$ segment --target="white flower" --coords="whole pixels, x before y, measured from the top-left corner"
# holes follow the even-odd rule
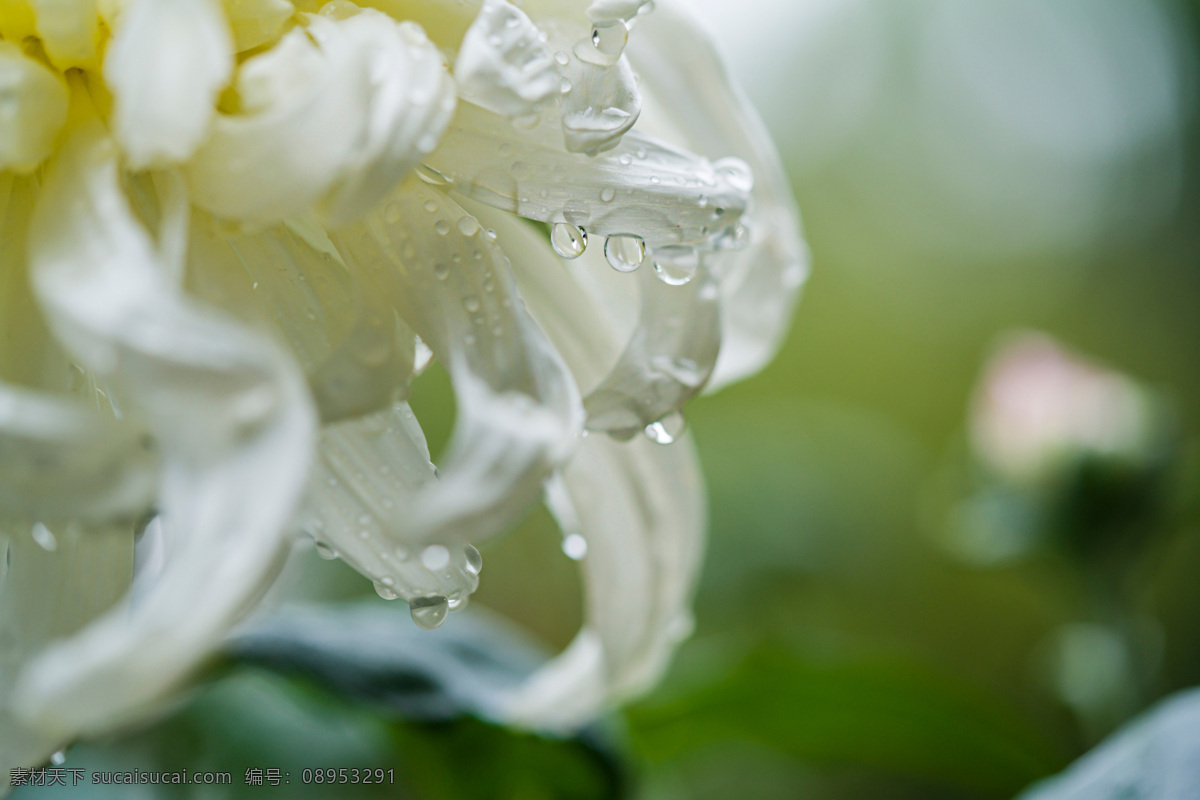
[[[549,504],[586,558],[587,620],[575,644],[509,699],[508,718],[534,726],[570,726],[653,683],[688,624],[687,605],[703,545],[703,489],[689,441],[671,444],[674,413],[693,395],[753,373],[774,354],[807,268],[793,202],[772,147],[687,16],[643,2],[540,0],[412,4],[413,20],[338,0],[324,4],[260,0],[14,0],[0,15],[0,332],[0,548],[0,768],[34,764],[61,743],[136,716],[185,678],[262,594],[301,529],[370,578],[381,595],[407,599],[419,624],[434,627],[478,585],[478,543],[508,528],[550,485]],[[459,407],[457,429],[439,472],[404,398],[431,351],[449,370]],[[136,523],[150,519],[132,576]],[[518,217],[551,224],[555,253],[540,231]]]

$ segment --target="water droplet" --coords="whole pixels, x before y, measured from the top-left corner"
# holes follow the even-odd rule
[[[37,544],[44,550],[48,552],[53,552],[57,550],[57,540],[53,533],[43,524],[39,522],[34,524],[31,531],[32,537]]]
[[[746,162],[738,158],[728,157],[719,160],[713,165],[718,176],[726,181],[735,189],[742,192],[751,192],[754,183],[753,172]]]
[[[600,195],[602,202],[611,202],[615,197],[615,190],[611,187],[606,187],[601,191]]]
[[[445,263],[439,262],[434,265],[434,274],[437,279],[443,281],[447,279],[449,275],[449,267]]]
[[[448,603],[448,609],[451,611],[457,611],[467,607],[469,600],[469,596],[465,595],[460,595],[449,598]]]
[[[65,750],[58,750],[51,755],[50,760],[54,766],[60,766],[65,763],[66,759]]]
[[[460,232],[465,236],[473,236],[480,230],[480,226],[478,222],[474,217],[468,216],[463,216],[458,220],[457,225]]]
[[[423,206],[426,211],[430,213],[435,213],[438,209],[438,204],[433,200],[431,199],[424,202]]]
[[[627,273],[635,270],[643,263],[645,256],[645,243],[640,237],[632,235],[615,235],[609,237],[605,243],[604,252],[607,262],[616,270]]]
[[[608,63],[612,63],[616,61],[623,51],[628,40],[629,30],[624,20],[616,20],[597,22],[592,31],[592,44]]]
[[[566,259],[574,259],[583,254],[587,245],[587,235],[585,230],[576,226],[566,223],[557,223],[552,226],[551,233],[551,242],[554,250],[562,257]]]
[[[338,552],[323,542],[317,541],[315,544],[315,550],[320,557],[326,560],[333,560],[338,558]]]
[[[410,600],[410,611],[413,621],[421,628],[427,630],[433,630],[440,627],[445,621],[449,608],[449,604],[447,598],[441,595],[424,596]]]
[[[375,582],[374,587],[377,594],[384,600],[393,600],[398,598],[398,593],[385,582],[393,580],[386,577],[383,581]]]
[[[440,235],[446,236],[449,231],[449,224],[444,220],[437,220],[434,226],[436,232]]]
[[[481,310],[481,303],[478,297],[474,295],[468,295],[463,298],[463,306],[468,313],[475,313]]]
[[[558,51],[554,57],[555,61],[561,66],[567,66],[569,62],[569,57],[566,52]]]
[[[443,569],[450,564],[450,554],[448,550],[445,546],[438,544],[427,546],[422,552],[421,557],[421,561],[424,566],[431,571],[435,571]]]
[[[660,420],[649,425],[643,431],[648,438],[657,443],[667,445],[674,443],[686,431],[686,422],[681,414],[676,411],[667,415]]]
[[[656,276],[664,283],[671,286],[680,286],[689,283],[696,274],[699,267],[699,255],[695,249],[681,246],[671,246],[656,249],[654,253],[655,261],[653,265]]]
[[[588,550],[588,545],[586,540],[581,534],[573,533],[564,538],[562,544],[562,549],[565,555],[572,560],[579,561],[586,557]]]
[[[409,557],[409,553],[406,547],[401,546],[397,546],[394,551],[395,556],[397,560],[402,561],[406,561]]]
[[[569,79],[563,78],[560,84],[560,93],[565,95],[571,92],[573,88],[573,85]]]
[[[473,546],[468,544],[464,547],[465,563],[467,571],[474,575],[478,575],[482,569],[483,563],[481,555],[477,549]]]
[[[453,183],[452,179],[435,169],[424,164],[418,164],[414,171],[415,171],[419,178],[427,184],[439,187],[446,187]]]

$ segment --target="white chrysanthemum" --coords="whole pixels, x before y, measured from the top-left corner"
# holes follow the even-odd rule
[[[755,372],[774,352],[807,267],[792,200],[770,144],[726,80],[714,53],[683,14],[632,0],[483,0],[333,0],[8,0],[0,6],[0,267],[0,767],[34,764],[65,741],[135,716],[185,677],[262,594],[301,530],[371,579],[382,596],[406,598],[419,625],[434,627],[477,587],[480,563],[475,544],[507,528],[544,493],[584,562],[588,619],[575,644],[509,698],[502,713],[525,725],[570,726],[653,682],[682,632],[704,533],[702,486],[689,442],[673,443],[673,415],[694,394]],[[455,388],[460,419],[439,472],[404,398],[431,352],[445,365]],[[551,225],[550,238],[519,217]]]

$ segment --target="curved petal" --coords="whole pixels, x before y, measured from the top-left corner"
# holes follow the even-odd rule
[[[521,131],[511,121],[465,105],[460,109],[437,150],[424,161],[452,182],[452,189],[474,199],[527,218],[550,223],[562,222],[585,227],[590,235],[638,235],[651,247],[693,248],[707,250],[737,227],[748,200],[746,188],[729,163],[713,163],[634,132],[623,137],[618,148],[594,158],[565,151],[537,131]]]
[[[41,729],[14,715],[10,708],[21,695],[13,687],[23,660],[52,642],[74,634],[103,613],[125,607],[121,600],[131,585],[134,562],[134,526],[49,525],[7,522],[0,526],[0,787],[4,786],[12,767],[29,768],[44,762],[52,752],[64,745],[71,734]],[[37,529],[37,538],[30,534]]]
[[[721,283],[722,351],[708,390],[713,391],[758,371],[771,360],[785,336],[798,295],[809,271],[809,255],[800,231],[798,210],[777,153],[757,114],[725,73],[721,60],[706,35],[678,3],[660,0],[654,13],[646,15],[628,49],[631,61],[644,79],[641,88],[647,96],[647,107],[666,117],[696,151],[713,157],[733,155],[746,161],[755,177],[751,208],[746,220],[749,231],[749,245],[741,251],[720,254],[714,266]]]
[[[439,479],[417,494],[393,522],[411,544],[476,542],[508,527],[540,494],[542,481],[570,454],[583,422],[578,392],[565,366],[519,303],[506,257],[474,218],[438,190],[411,179],[396,191],[382,212],[373,212],[362,224],[336,232],[332,237],[346,262],[366,279],[374,282],[449,371],[458,401],[459,417]]]
[[[369,289],[349,272],[321,227],[295,219],[254,233],[229,231],[203,212],[195,215],[191,231],[190,288],[200,296],[226,308],[234,307],[248,318],[273,324],[287,341],[305,372],[323,424],[389,410],[397,397],[405,398],[414,372],[415,338],[379,293]]]
[[[114,146],[94,119],[80,123],[49,171],[34,214],[29,250],[34,287],[54,330],[73,355],[121,393],[123,400],[144,419],[161,444],[164,471],[159,493],[161,519],[168,536],[168,553],[161,573],[126,613],[110,613],[73,637],[50,645],[21,670],[14,693],[15,712],[40,729],[63,735],[97,730],[140,712],[191,671],[228,628],[245,613],[277,569],[287,544],[286,527],[307,476],[315,423],[303,378],[285,355],[263,337],[187,300],[173,280],[173,267],[162,264],[146,231],[137,223],[121,191]]]
[[[264,224],[302,213],[314,205],[327,221],[338,223],[357,217],[381,199],[420,157],[434,148],[454,109],[454,87],[439,53],[414,23],[399,23],[376,11],[358,9],[350,3],[329,3],[320,15],[304,15],[307,26],[289,31],[274,48],[243,63],[236,82],[242,113],[217,116],[211,137],[185,169],[197,204],[218,216]]]
[[[425,627],[436,627],[450,608],[459,608],[477,587],[482,560],[471,545],[434,545],[427,549],[412,540],[409,527],[403,523],[408,511],[437,480],[437,472],[431,462],[424,436],[410,408],[403,402],[390,411],[332,426],[324,432],[319,450],[318,464],[306,508],[305,530],[374,583],[378,593],[387,599],[402,597],[418,611],[413,616]]]
[[[551,483],[546,499],[566,536],[580,535],[588,546],[582,563],[587,592],[586,621],[578,637],[564,653],[540,669],[507,703],[509,719],[532,727],[571,728],[587,722],[605,706],[643,691],[658,679],[678,641],[690,632],[689,604],[700,565],[706,523],[703,478],[689,437],[665,446],[640,437],[626,443],[595,435],[587,437],[562,471],[561,492]],[[499,240],[512,256],[520,278],[523,297],[581,383],[587,386],[621,360],[617,332],[587,291],[568,276],[546,242],[517,221],[498,221]]]
[[[130,423],[108,420],[66,399],[0,386],[0,514],[10,518],[36,519],[45,522],[68,520],[104,522],[119,518],[133,520],[144,514],[154,501],[158,478],[156,460],[144,430]]]
[[[515,722],[541,728],[573,728],[589,722],[604,706],[627,699],[651,687],[663,673],[676,644],[692,630],[689,606],[702,553],[705,524],[704,487],[690,438],[665,446],[641,438],[625,443],[595,436],[588,438],[562,472],[569,505],[559,502],[551,507],[567,535],[581,535],[588,545],[582,565],[587,588],[585,625],[572,645],[557,659],[543,666],[508,702],[508,717]]]
[[[233,45],[224,12],[216,0],[134,0],[122,11],[104,59],[103,76],[114,97],[112,124],[115,136],[132,167],[138,169],[183,161],[197,149],[207,134],[215,112],[216,97],[229,81],[233,70]]]
[[[40,63],[26,56],[15,43],[0,40],[0,86],[4,87],[4,103],[0,108],[0,170],[31,171],[50,155],[67,117],[68,95],[66,86],[60,78]]]
[[[290,0],[223,0],[226,15],[233,33],[236,52],[241,53],[277,41],[282,34],[286,24],[296,11]]]
[[[28,0],[36,23],[37,33],[52,63],[61,70],[75,67],[92,68],[96,66],[100,36],[99,19],[96,0]]]
[[[478,16],[465,35],[455,61],[454,74],[462,97],[481,107],[498,114],[514,117],[532,114],[545,102],[559,94],[562,80],[555,61],[543,43],[541,33],[524,13],[506,0],[485,0]]]
[[[716,362],[721,344],[717,284],[701,258],[694,277],[682,286],[665,283],[653,270],[644,269],[638,279],[638,299],[613,296],[596,279],[614,278],[624,284],[628,277],[614,272],[592,248],[565,268],[529,227],[500,212],[472,204],[468,207],[497,232],[505,247],[523,255],[513,261],[523,299],[572,368],[579,385],[585,390],[586,429],[628,438],[677,411],[701,390]],[[635,302],[640,310],[631,334],[625,335],[617,305]]]

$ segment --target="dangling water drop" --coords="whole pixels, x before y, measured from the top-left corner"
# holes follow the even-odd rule
[[[459,595],[448,598],[448,609],[451,611],[457,611],[463,609],[468,605],[469,599],[469,595]]]
[[[665,416],[660,420],[650,424],[644,430],[645,435],[655,443],[667,445],[674,443],[686,431],[686,421],[677,410]]]
[[[562,546],[562,550],[567,557],[575,561],[579,561],[586,557],[588,550],[588,544],[585,538],[579,533],[571,533],[563,539]]]
[[[584,229],[568,223],[555,223],[551,230],[551,241],[553,249],[562,257],[566,259],[575,259],[584,253],[587,245],[587,235]]]
[[[415,624],[419,627],[426,630],[433,630],[440,627],[445,621],[449,608],[447,597],[440,595],[429,596],[410,599],[410,614]]]
[[[642,263],[645,257],[645,245],[642,238],[632,235],[615,235],[609,237],[605,243],[604,252],[607,262],[616,270],[626,273],[636,270]]]
[[[375,582],[374,587],[377,594],[384,600],[393,600],[398,598],[399,596],[394,590],[384,583],[392,579],[386,578],[383,581]]]
[[[464,547],[465,563],[467,571],[474,575],[478,575],[482,571],[483,562],[480,552],[473,546],[468,544]]]
[[[315,544],[315,550],[320,557],[326,560],[333,560],[339,557],[337,551],[322,542],[318,541]]]
[[[656,249],[654,253],[655,260],[653,265],[655,274],[663,283],[673,286],[680,286],[689,283],[698,271],[700,258],[698,252],[693,248],[678,246],[670,246]]]

